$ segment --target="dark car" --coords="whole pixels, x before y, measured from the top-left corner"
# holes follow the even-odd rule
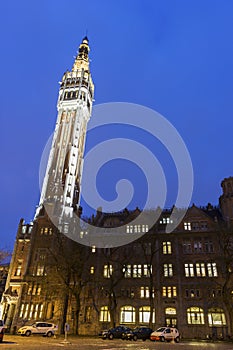
[[[124,333],[123,338],[127,340],[132,340],[136,341],[138,339],[142,339],[144,342],[146,339],[150,339],[150,334],[154,331],[151,328],[147,327],[137,327],[132,330],[126,333]]]
[[[122,340],[122,335],[131,331],[132,330],[128,327],[121,325],[118,326],[114,328],[110,328],[112,329],[102,331],[99,335],[102,339],[108,339],[112,340],[114,338],[121,338]]]

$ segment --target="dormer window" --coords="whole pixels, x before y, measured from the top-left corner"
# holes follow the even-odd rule
[[[192,231],[191,230],[191,223],[189,222],[184,222],[184,230]]]

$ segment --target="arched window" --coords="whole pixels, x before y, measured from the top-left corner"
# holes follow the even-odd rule
[[[123,323],[135,323],[135,308],[131,306],[124,306],[121,308],[120,317],[120,322]]]
[[[196,307],[191,307],[187,309],[187,318],[188,324],[204,324],[204,312],[202,308]]]
[[[168,315],[176,315],[176,308],[171,307],[167,307],[166,309],[165,307],[165,314]]]
[[[102,306],[100,310],[100,314],[99,321],[102,322],[110,322],[110,314],[108,308],[108,306]]]
[[[208,320],[209,326],[221,326],[226,325],[226,320],[224,310],[220,308],[210,308],[208,311]]]
[[[149,323],[150,319],[150,315],[151,311],[149,310],[151,310],[150,306],[143,306],[139,308],[139,322],[142,323]],[[153,309],[152,322],[153,323],[155,323],[155,313]]]

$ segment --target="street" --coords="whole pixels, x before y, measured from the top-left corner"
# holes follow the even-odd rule
[[[121,350],[161,350],[197,350],[201,349],[220,350],[233,350],[233,343],[218,342],[214,343],[210,342],[196,341],[192,341],[188,342],[184,341],[177,344],[167,343],[152,342],[148,340],[144,342],[139,340],[135,342],[134,341],[112,340],[104,340],[92,337],[78,337],[68,336],[66,344],[62,336],[55,338],[49,338],[38,336],[23,337],[15,335],[11,335],[5,334],[3,342],[0,345],[0,349],[19,349],[17,350],[29,349],[52,350],[64,348],[64,349],[95,350],[99,349],[104,350],[112,350],[116,349]]]

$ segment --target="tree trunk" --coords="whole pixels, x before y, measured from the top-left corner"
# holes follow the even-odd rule
[[[64,299],[63,303],[62,308],[61,323],[60,334],[64,334],[65,332],[64,330],[65,324],[67,320],[68,305],[69,301],[69,296],[68,292],[64,295]]]

